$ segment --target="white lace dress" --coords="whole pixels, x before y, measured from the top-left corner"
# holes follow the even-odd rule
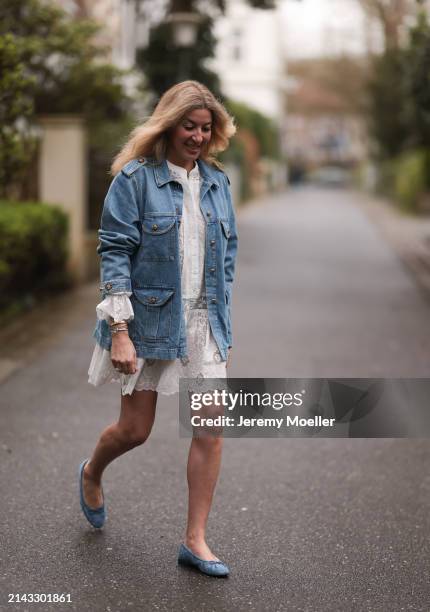
[[[110,352],[96,343],[88,372],[88,382],[96,386],[109,382],[117,381],[121,383],[121,391],[123,395],[130,394],[135,390],[149,389],[168,395],[179,392],[179,378],[194,378],[198,380],[208,378],[226,378],[226,362],[223,362],[210,328],[205,300],[204,277],[205,237],[205,221],[200,209],[200,175],[197,163],[188,175],[186,169],[167,161],[171,175],[181,183],[183,188],[183,210],[179,236],[181,268],[181,287],[187,338],[188,355],[179,359],[169,360],[147,359],[137,358],[137,372],[131,375],[119,374],[112,365]],[[129,299],[130,293],[121,292],[109,296],[96,306],[96,311],[98,319],[130,320],[134,317],[132,305]]]

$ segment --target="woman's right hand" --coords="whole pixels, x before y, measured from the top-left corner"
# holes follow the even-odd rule
[[[119,332],[112,335],[111,360],[113,365],[118,372],[125,374],[134,374],[137,369],[137,360],[135,348],[127,332]]]

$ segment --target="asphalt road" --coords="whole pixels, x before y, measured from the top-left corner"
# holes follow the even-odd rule
[[[120,392],[114,384],[94,390],[85,380],[93,345],[91,335],[98,292],[93,284],[63,298],[49,313],[49,323],[40,339],[40,321],[34,327],[37,340],[31,340],[20,358],[14,353],[15,371],[1,386],[0,610],[148,611],[251,611],[274,610],[319,612],[429,610],[430,445],[427,439],[226,439],[223,466],[209,522],[208,540],[215,553],[232,567],[228,580],[209,578],[175,565],[185,523],[187,494],[185,469],[189,440],[178,438],[177,397],[160,397],[154,429],[148,442],[109,465],[104,480],[108,519],[103,531],[93,531],[80,513],[77,484],[77,465],[90,453],[101,430],[116,419]],[[355,193],[306,189],[281,194],[245,211],[239,219],[240,247],[234,303],[234,345],[230,375],[238,377],[428,377],[430,353],[430,306],[398,258],[363,212]],[[8,594],[70,593],[71,604],[8,603]]]

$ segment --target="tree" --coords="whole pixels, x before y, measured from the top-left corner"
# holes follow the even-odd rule
[[[407,16],[416,15],[417,0],[358,0],[368,15],[378,20],[381,26],[384,36],[385,49],[395,49],[401,46],[402,33]]]
[[[409,94],[408,117],[410,124],[410,145],[418,147],[422,146],[430,148],[430,26],[426,12],[421,10],[416,25],[411,28],[409,35],[409,44],[405,56],[405,74],[406,86]]]
[[[426,13],[423,8],[418,14],[417,22],[408,31],[405,43],[401,46],[388,46],[380,56],[374,56],[372,75],[368,83],[369,103],[368,107],[370,131],[379,147],[379,156],[386,159],[393,158],[407,150],[423,146],[430,147],[430,27]]]
[[[33,101],[29,95],[34,84],[34,80],[26,74],[24,65],[20,60],[21,55],[19,45],[11,34],[7,34],[0,38],[0,197],[5,197],[7,184],[11,177],[17,176],[21,168],[30,159],[32,151],[32,141],[26,129],[29,120],[33,113]]]
[[[121,81],[123,72],[112,66],[104,60],[105,50],[92,41],[99,28],[95,23],[88,20],[71,20],[63,10],[41,0],[17,0],[13,3],[6,0],[0,0],[0,11],[2,18],[0,25],[0,36],[10,32],[19,43],[20,51],[20,60],[25,66],[26,73],[34,79],[33,96],[35,113],[69,113],[78,112],[84,114],[90,122],[106,118],[119,118],[123,114],[125,98]]]
[[[369,131],[378,147],[377,156],[381,158],[389,159],[397,156],[404,150],[410,131],[407,113],[409,101],[407,88],[405,80],[405,52],[401,49],[392,48],[386,50],[382,55],[374,58],[372,73],[368,83],[368,117]]]
[[[2,96],[0,101],[2,116],[0,164],[0,176],[10,184],[16,179],[28,160],[28,145],[30,138],[31,125],[37,114],[78,113],[85,117],[91,130],[106,120],[119,120],[126,112],[130,102],[124,92],[122,82],[123,72],[112,66],[104,58],[106,50],[92,42],[98,26],[87,20],[74,21],[62,10],[43,0],[0,0],[0,34],[2,58],[0,84]]]

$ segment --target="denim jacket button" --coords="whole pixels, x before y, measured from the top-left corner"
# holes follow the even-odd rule
[[[152,226],[152,230],[155,231],[157,231],[158,227],[158,226],[157,224],[153,224]]]
[[[217,301],[214,297],[212,300],[211,298],[211,303],[216,304],[217,302]]]
[[[110,283],[106,283],[105,287],[107,290],[111,290],[112,288],[112,284]]]
[[[211,216],[211,212],[208,211],[206,214],[209,218]]]
[[[210,268],[210,272],[213,273],[215,272],[215,268]]]
[[[152,303],[156,303],[157,299],[157,298],[152,296],[152,297],[149,298],[149,302]]]
[[[216,242],[215,240],[211,240],[210,242],[211,246],[214,246]]]

